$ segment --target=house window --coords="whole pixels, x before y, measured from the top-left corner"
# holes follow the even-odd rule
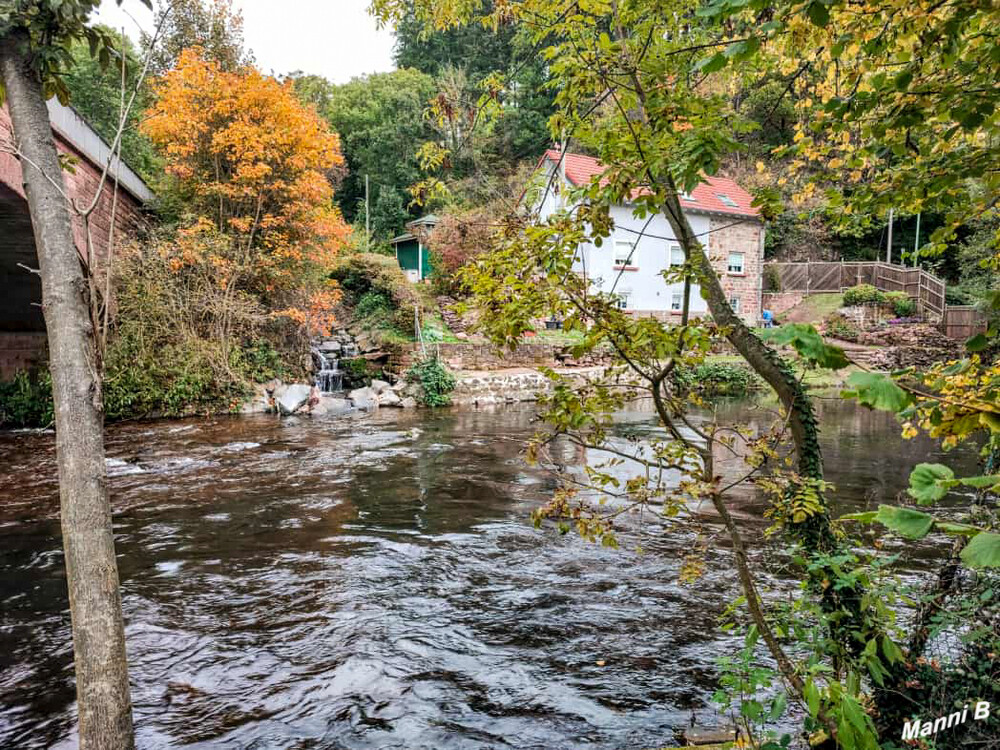
[[[684,264],[684,254],[682,248],[677,245],[672,245],[670,248],[670,266],[679,266]]]
[[[741,306],[739,297],[732,297],[729,301],[730,306],[735,314],[739,314]]]
[[[619,267],[624,267],[626,266],[633,267],[637,265],[637,261],[633,243],[626,240],[616,240],[614,244],[614,266]]]
[[[631,293],[630,291],[621,291],[616,294],[615,305],[621,310],[626,310],[630,309]]]
[[[670,309],[673,311],[680,311],[682,308],[683,295],[680,293],[676,293],[672,295]]]
[[[717,198],[718,198],[720,202],[729,207],[738,208],[739,204],[726,194],[717,194]]]
[[[730,252],[728,258],[727,272],[733,274],[743,274],[745,266],[745,254],[741,252]]]

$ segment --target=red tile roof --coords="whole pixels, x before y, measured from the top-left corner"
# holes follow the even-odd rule
[[[758,208],[752,206],[752,196],[735,182],[727,178],[704,176],[702,182],[692,192],[692,200],[682,198],[681,205],[688,210],[747,216],[759,216]],[[545,152],[543,160],[549,160],[557,164],[562,156],[566,179],[575,186],[581,186],[587,184],[596,176],[602,175],[606,168],[596,158],[584,155],[568,153],[563,156],[559,150],[550,149]],[[724,196],[737,205],[729,205],[723,200]]]

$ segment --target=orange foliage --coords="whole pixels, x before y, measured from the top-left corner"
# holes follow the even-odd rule
[[[222,284],[228,265],[252,266],[260,289],[287,288],[327,270],[350,230],[333,204],[333,190],[325,174],[344,164],[338,138],[313,109],[300,105],[289,83],[284,85],[250,67],[227,73],[195,48],[181,52],[176,67],[165,74],[156,87],[157,100],[142,127],[166,157],[166,171],[176,179],[179,191],[196,217],[181,234],[191,238],[222,234],[229,238],[229,248],[210,259],[193,257],[182,249],[176,264],[206,259],[218,265]]]

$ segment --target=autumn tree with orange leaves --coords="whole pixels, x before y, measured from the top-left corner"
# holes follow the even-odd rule
[[[241,280],[267,296],[289,289],[328,269],[349,230],[333,203],[333,188],[327,176],[344,164],[338,137],[313,110],[300,104],[289,84],[282,84],[249,66],[233,73],[222,70],[217,62],[204,59],[197,48],[181,52],[176,68],[166,73],[156,87],[156,100],[142,128],[165,155],[166,170],[185,206],[184,232],[195,235],[217,233],[230,238],[228,252],[212,259],[223,279],[240,270],[248,277]],[[181,255],[176,260],[178,266],[197,259]]]

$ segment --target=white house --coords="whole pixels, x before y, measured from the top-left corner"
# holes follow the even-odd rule
[[[638,219],[633,216],[633,205],[612,206],[613,232],[600,248],[590,243],[579,247],[576,270],[590,279],[594,289],[615,294],[624,310],[640,315],[651,315],[665,320],[680,315],[683,297],[683,283],[667,284],[660,274],[670,266],[683,264],[683,253],[664,214]],[[692,193],[681,198],[684,211],[694,231],[708,250],[709,257],[736,313],[749,324],[759,324],[761,308],[764,227],[750,195],[732,180],[718,177],[707,177]],[[542,219],[566,206],[566,188],[586,185],[605,171],[601,163],[592,157],[549,149],[542,158],[539,168],[555,188],[546,192],[539,210]],[[693,315],[707,316],[707,306],[696,285],[692,289],[690,310]]]

